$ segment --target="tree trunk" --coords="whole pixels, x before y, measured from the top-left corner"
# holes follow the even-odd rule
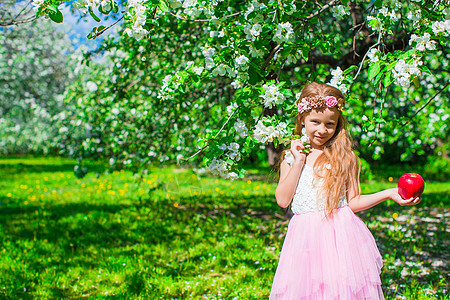
[[[282,145],[279,145],[276,149],[273,143],[268,143],[270,144],[266,145],[266,149],[268,157],[268,162],[270,166],[274,171],[278,171],[279,167],[280,156],[283,149]]]

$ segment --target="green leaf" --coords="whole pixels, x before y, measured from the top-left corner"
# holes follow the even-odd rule
[[[49,10],[52,12],[48,12],[49,14],[52,13],[57,13],[58,9],[57,6],[56,6],[52,4],[52,5],[47,6],[47,10]]]
[[[369,80],[373,80],[372,79],[379,74],[381,67],[381,61],[379,61],[369,67],[368,72]]]
[[[392,74],[391,72],[387,72],[386,75],[383,80],[383,84],[386,88],[387,87],[393,83],[394,79],[392,78]]]
[[[63,16],[61,12],[61,11],[58,10],[54,13],[51,12],[48,14],[51,20],[57,23],[62,23],[63,21]]]
[[[159,6],[162,11],[165,12],[169,11],[169,8],[166,2],[162,0],[161,2],[160,0]]]
[[[248,70],[249,78],[249,82],[251,85],[255,85],[256,84],[263,79],[261,75],[258,73],[257,68],[256,68],[252,65],[250,65]]]
[[[95,21],[99,22],[101,21],[100,18],[95,15],[92,9],[92,7],[89,7],[89,11],[90,15],[94,18]]]
[[[347,75],[348,74],[352,71],[358,68],[358,67],[357,65],[353,65],[349,67],[343,71],[343,75]]]
[[[119,9],[119,8],[118,4],[114,1],[112,0],[111,3],[112,1],[112,5],[114,13],[117,13]]]

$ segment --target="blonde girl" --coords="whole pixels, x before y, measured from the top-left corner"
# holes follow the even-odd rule
[[[278,205],[284,208],[290,206],[294,215],[290,221],[271,290],[270,299],[327,299],[384,299],[379,275],[382,267],[382,259],[372,235],[360,218],[354,213],[374,206],[390,198],[401,205],[414,205],[420,202],[421,198],[402,199],[395,188],[368,195],[361,195],[359,183],[359,161],[352,149],[352,143],[346,127],[346,121],[342,113],[345,103],[343,94],[337,89],[328,85],[314,82],[305,86],[297,102],[298,111],[296,123],[296,134],[303,134],[302,139],[293,140],[280,165],[280,178],[275,194]],[[305,140],[309,140],[310,153],[304,154]]]

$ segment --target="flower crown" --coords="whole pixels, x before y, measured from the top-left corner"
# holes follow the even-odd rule
[[[344,99],[341,98],[337,99],[333,96],[314,96],[310,97],[305,97],[298,101],[298,112],[301,114],[305,112],[309,111],[314,108],[318,108],[325,107],[331,108],[336,107],[341,112],[344,107]]]

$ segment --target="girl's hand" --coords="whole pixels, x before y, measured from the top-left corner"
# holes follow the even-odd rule
[[[291,141],[291,145],[290,150],[295,159],[294,163],[299,163],[304,164],[306,161],[306,155],[304,152],[298,151],[304,149],[303,143],[300,139],[296,139]]]
[[[399,195],[398,190],[397,188],[393,188],[389,190],[391,191],[391,196],[390,198],[400,205],[403,206],[408,206],[415,205],[420,203],[422,199],[421,197],[413,197],[408,199],[404,199]]]

